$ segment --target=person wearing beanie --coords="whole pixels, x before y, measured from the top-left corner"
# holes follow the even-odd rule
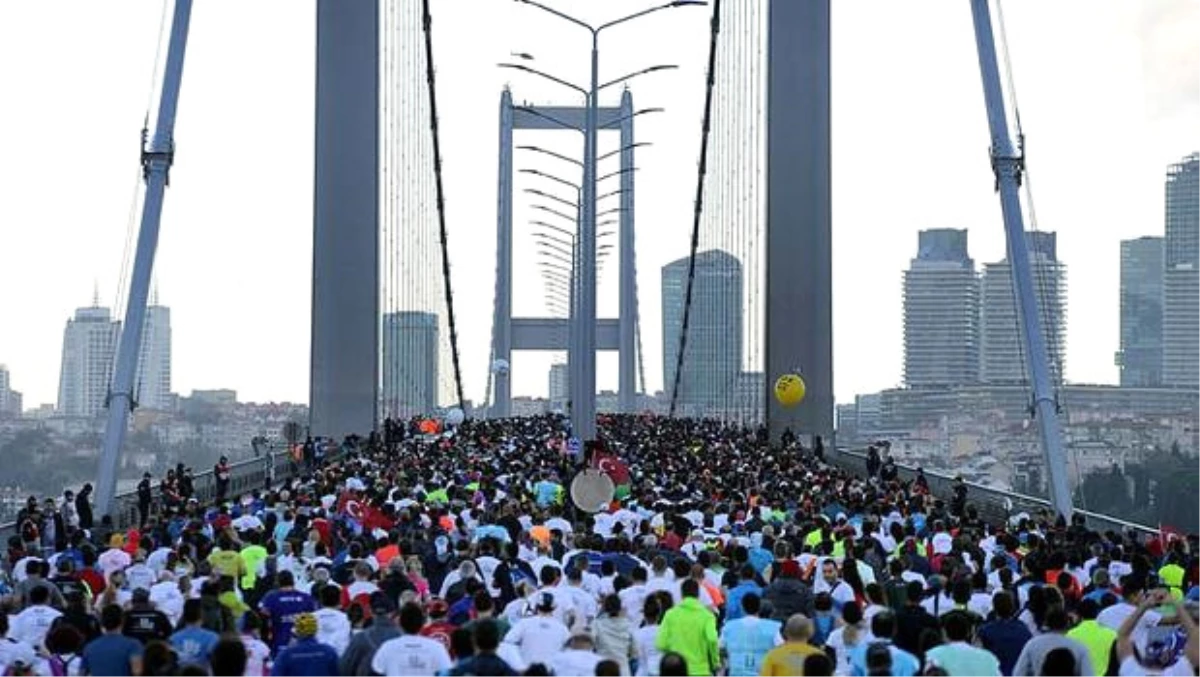
[[[801,580],[801,567],[796,561],[789,559],[777,563],[778,574],[767,587],[762,596],[765,601],[770,602],[773,609],[771,618],[783,623],[796,613],[811,615],[813,611],[813,595],[810,587]]]
[[[296,617],[292,627],[292,633],[295,639],[290,645],[280,651],[272,667],[272,675],[279,677],[295,676],[302,677],[321,675],[335,675],[339,673],[337,652],[331,647],[317,641],[318,622],[313,613],[305,612]]]

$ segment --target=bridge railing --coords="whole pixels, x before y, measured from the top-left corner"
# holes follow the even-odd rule
[[[230,464],[230,482],[227,495],[233,497],[264,487],[268,472],[273,468],[275,482],[290,479],[293,471],[289,452],[278,445],[271,445],[263,455],[240,460]],[[137,508],[137,493],[135,489],[118,493],[114,496],[112,513],[114,528],[125,529],[137,525],[139,518]],[[216,479],[213,470],[209,468],[193,475],[194,496],[203,503],[213,500],[216,495]],[[0,523],[0,547],[6,546],[9,537],[15,534],[17,526],[15,522]],[[156,501],[160,495],[157,478],[153,488]],[[97,523],[101,516],[96,515]]]
[[[968,503],[975,505],[981,517],[994,522],[1006,521],[1012,515],[1024,512],[1032,516],[1039,512],[1053,510],[1050,502],[1045,499],[997,489],[968,481]],[[1083,516],[1089,528],[1098,532],[1114,531],[1120,533],[1134,532],[1141,538],[1157,535],[1157,530],[1149,526],[1136,524],[1098,513],[1076,509],[1075,513]],[[864,451],[839,449],[826,460],[851,472],[865,476],[867,455]],[[948,501],[952,494],[953,476],[927,470],[925,474],[931,491],[935,495]],[[916,467],[896,463],[901,479],[910,480],[916,476]]]

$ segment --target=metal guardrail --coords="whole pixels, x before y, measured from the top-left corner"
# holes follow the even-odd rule
[[[273,468],[275,482],[291,479],[292,471],[291,460],[287,448],[280,450],[278,445],[271,445],[265,455],[240,460],[230,464],[230,483],[227,494],[232,497],[265,487],[267,473]],[[135,489],[116,494],[113,499],[113,521],[115,529],[126,529],[137,524],[139,518],[137,510],[137,493]],[[193,475],[194,496],[203,503],[212,500],[216,494],[216,480],[213,470],[209,468]],[[0,546],[6,545],[9,537],[15,534],[17,526],[15,522],[0,523]],[[154,486],[155,498],[160,494],[157,482]]]
[[[1052,511],[1053,507],[1048,500],[1013,492],[1008,492],[967,481],[969,503],[975,505],[981,517],[994,521],[1006,521],[1012,515],[1025,512],[1031,515],[1044,511]],[[1149,526],[1132,523],[1109,516],[1075,508],[1075,513],[1084,517],[1089,528],[1100,532],[1113,531],[1120,533],[1134,532],[1140,537],[1156,536],[1159,531]],[[867,454],[862,451],[839,449],[828,460],[840,467],[865,476]],[[931,491],[934,495],[950,500],[954,480],[952,476],[926,470],[925,474]],[[901,479],[910,480],[916,476],[916,468],[896,463]]]

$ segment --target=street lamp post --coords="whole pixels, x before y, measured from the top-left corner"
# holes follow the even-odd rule
[[[598,68],[598,37],[604,30],[661,10],[684,6],[706,4],[699,0],[678,0],[646,9],[600,25],[594,26],[533,0],[518,0],[587,30],[591,36],[590,87],[586,90],[587,110],[585,118],[584,175],[578,244],[580,277],[578,286],[579,306],[573,324],[577,325],[575,350],[579,358],[578,383],[572,383],[572,433],[581,440],[593,442],[596,438],[595,402],[596,384],[595,363],[596,341],[596,240],[597,121],[598,91],[642,74],[671,68],[655,66],[600,84]],[[579,91],[583,89],[539,72],[542,76]],[[533,70],[526,67],[519,70]]]

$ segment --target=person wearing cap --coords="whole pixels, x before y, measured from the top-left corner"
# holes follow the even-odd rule
[[[114,572],[125,569],[132,563],[132,558],[123,548],[126,542],[123,534],[115,533],[110,536],[109,547],[98,557],[98,566],[107,578]]]
[[[719,665],[718,636],[716,625],[716,616],[699,601],[700,589],[697,580],[689,578],[681,583],[682,600],[665,613],[656,640],[656,646],[661,652],[674,651],[682,655],[687,662],[689,675],[712,675]]]
[[[763,599],[771,604],[773,610],[771,618],[782,622],[796,613],[813,613],[813,596],[810,587],[801,580],[801,569],[798,562],[788,559],[778,563],[778,574],[763,593]]]
[[[597,665],[605,658],[595,652],[594,640],[591,634],[584,630],[576,630],[571,636],[565,649],[556,653],[548,666],[557,675],[595,675]]]
[[[396,606],[385,592],[376,592],[370,596],[370,608],[372,616],[372,624],[357,634],[352,635],[352,639],[339,661],[340,674],[351,676],[366,676],[374,674],[371,670],[371,663],[377,648],[390,640],[400,636],[400,630],[395,621]]]
[[[296,640],[280,651],[271,669],[271,674],[276,677],[304,677],[322,675],[338,675],[338,660],[336,652],[332,647],[318,642],[315,638],[318,628],[318,621],[312,613],[305,612],[296,616],[291,628]]]
[[[375,652],[370,664],[370,669],[376,674],[392,676],[401,676],[432,675],[451,668],[452,662],[448,650],[441,642],[419,635],[426,621],[424,610],[416,603],[409,603],[404,605],[400,612],[400,626],[402,634],[383,643]]]
[[[447,619],[450,608],[445,600],[436,597],[427,602],[428,622],[420,631],[421,636],[440,642],[448,652],[452,650],[451,637],[457,627]]]
[[[555,616],[556,608],[555,596],[549,592],[542,591],[535,594],[533,598],[535,615],[523,618],[516,622],[505,636],[504,642],[516,645],[524,662],[528,665],[540,663],[548,667],[552,658],[560,651],[571,635],[566,625]]]

